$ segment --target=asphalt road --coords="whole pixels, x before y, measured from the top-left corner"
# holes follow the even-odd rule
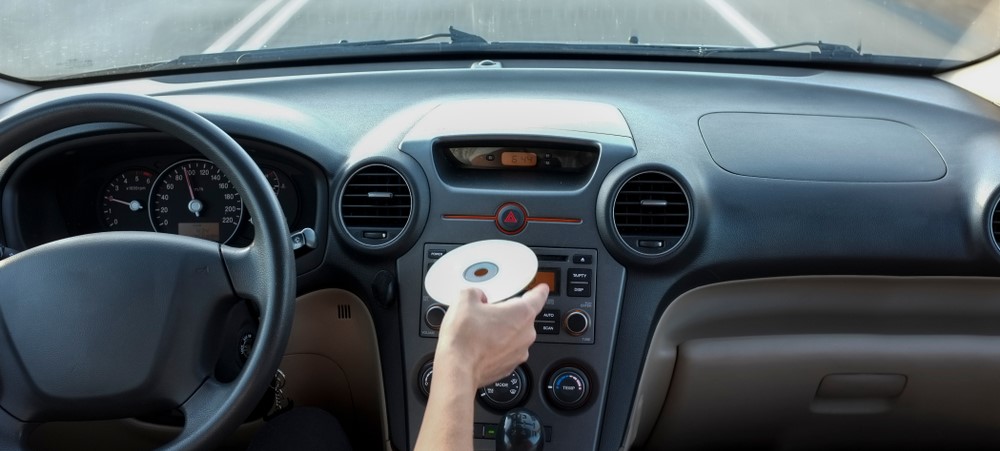
[[[179,55],[364,40],[411,37],[446,31],[449,25],[483,36],[490,41],[576,41],[598,43],[625,43],[633,35],[642,43],[656,43],[761,46],[820,40],[862,47],[864,52],[910,56],[965,59],[981,56],[1000,46],[1000,0],[963,0],[972,12],[957,22],[952,18],[942,18],[905,0],[388,0],[174,0],[170,2],[147,0],[0,0],[0,72],[31,78],[61,72],[82,72],[170,59]]]

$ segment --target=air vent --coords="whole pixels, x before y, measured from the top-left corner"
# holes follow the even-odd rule
[[[412,208],[412,201],[410,188],[401,174],[389,166],[381,165],[371,165],[362,168],[352,175],[345,186],[341,200],[341,214],[344,225],[351,236],[363,244],[374,245],[384,244],[391,241],[402,232],[409,220]]]
[[[994,242],[997,246],[997,249],[1000,249],[1000,216],[997,214],[1000,213],[1000,200],[998,200],[994,207],[991,220],[991,228]]]
[[[644,172],[631,177],[617,193],[614,205],[614,223],[617,232],[628,246],[639,253],[651,255],[661,254],[670,250],[678,244],[686,231],[689,221],[689,204],[686,194],[678,183],[668,175],[658,172]]]

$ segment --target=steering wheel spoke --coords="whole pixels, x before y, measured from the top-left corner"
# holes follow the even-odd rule
[[[209,377],[180,407],[185,417],[185,423],[181,432],[171,444],[180,449],[194,448],[193,443],[217,426],[211,421],[214,416],[218,415],[218,407],[225,404],[233,395],[233,383],[223,383]]]
[[[260,246],[256,242],[245,248],[240,248],[224,245],[220,245],[222,258],[230,279],[234,294],[239,297],[251,301],[259,309],[264,309],[268,291],[273,288],[267,282],[268,278],[259,273],[262,261],[268,257],[261,252]]]

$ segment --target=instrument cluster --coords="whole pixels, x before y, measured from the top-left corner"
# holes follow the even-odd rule
[[[228,177],[213,163],[180,141],[167,139],[156,133],[111,133],[66,141],[54,145],[31,160],[17,174],[13,182],[20,189],[8,200],[21,225],[19,229],[24,248],[71,236],[112,231],[145,231],[185,235],[239,247],[248,245],[253,239],[253,219]],[[327,181],[318,167],[291,150],[258,141],[237,140],[256,162],[278,199],[290,229],[316,228],[326,202],[319,197]]]
[[[177,161],[158,173],[146,167],[128,167],[115,175],[100,189],[99,212],[105,230],[153,231],[191,236],[224,243],[233,239],[242,224],[245,215],[241,197],[226,175],[213,163],[204,159],[193,158]],[[289,221],[294,220],[298,209],[298,194],[290,178],[278,169],[268,166],[260,166]]]

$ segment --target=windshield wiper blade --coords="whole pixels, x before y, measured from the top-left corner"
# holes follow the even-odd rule
[[[488,41],[480,36],[459,30],[450,25],[447,33],[435,33],[413,38],[391,39],[360,41],[352,42],[344,40],[339,42],[337,46],[373,46],[392,45],[416,43],[445,38],[450,38],[451,44],[488,44]]]
[[[378,48],[429,41],[446,38],[450,39],[450,44],[493,45],[480,36],[459,30],[450,25],[448,32],[431,34],[413,38],[391,39],[349,42],[345,41],[331,44],[297,47],[266,49],[251,51],[235,51],[219,53],[184,55],[171,60],[154,63],[97,71],[79,75],[92,76],[111,76],[123,73],[138,72],[168,71],[181,69],[201,67],[214,67],[242,65],[257,63],[316,58],[318,53],[324,53],[331,49],[340,49],[348,53],[370,53],[370,51],[359,51],[346,49]],[[439,43],[437,49],[441,50],[445,44]]]
[[[844,44],[826,43],[822,41],[804,41],[800,42],[767,47],[733,47],[729,48],[721,47],[703,49],[699,52],[705,55],[709,55],[723,53],[765,53],[801,47],[816,47],[818,51],[813,53],[825,57],[853,57],[862,56],[860,43],[856,49]]]

